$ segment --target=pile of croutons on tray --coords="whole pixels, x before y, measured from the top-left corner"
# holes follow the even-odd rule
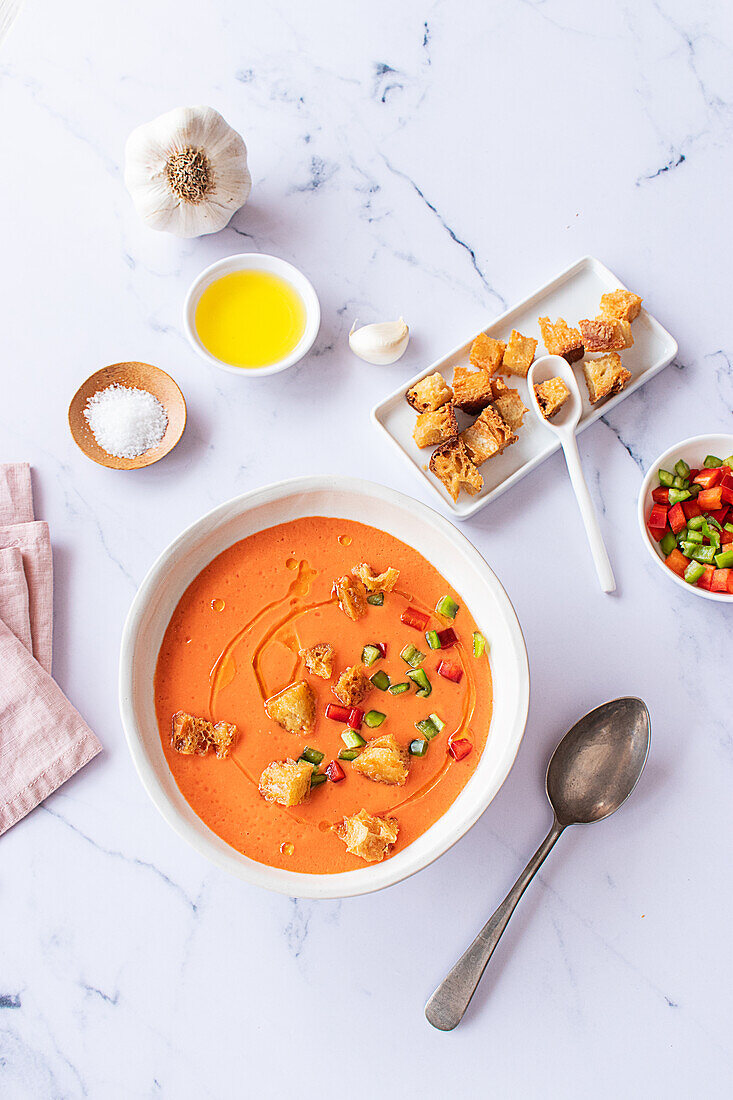
[[[428,466],[456,502],[462,489],[475,496],[484,484],[478,467],[516,442],[527,409],[518,391],[506,385],[501,375],[525,378],[535,357],[538,341],[513,329],[507,342],[479,332],[470,349],[470,368],[455,366],[452,387],[438,371],[427,376],[406,392],[406,401],[419,413],[412,437],[420,448],[435,447]],[[624,389],[632,375],[623,367],[619,352],[633,345],[631,324],[640,313],[642,298],[625,289],[602,294],[599,313],[594,320],[580,320],[577,328],[570,327],[562,317],[553,323],[547,316],[537,320],[548,354],[563,356],[571,365],[581,359],[591,405]],[[562,379],[553,378],[534,387],[540,408],[547,420],[556,414],[570,395]],[[460,431],[456,410],[475,418]],[[603,353],[593,358],[583,358],[588,353]]]

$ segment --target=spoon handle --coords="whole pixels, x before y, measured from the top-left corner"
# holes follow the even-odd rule
[[[562,438],[562,444],[571,481],[580,510],[599,581],[604,592],[609,593],[615,591],[617,585],[599,526],[593,502],[583,473],[575,434]]]
[[[530,860],[515,884],[471,945],[436,989],[426,1004],[425,1014],[430,1024],[441,1030],[448,1031],[456,1027],[462,1018],[496,947],[520,898],[565,828],[555,820],[547,836]]]

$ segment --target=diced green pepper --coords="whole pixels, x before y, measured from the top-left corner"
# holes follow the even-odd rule
[[[418,650],[412,643],[408,643],[400,653],[400,657],[412,668],[416,668],[420,666],[426,655]]]
[[[697,544],[690,542],[684,541],[679,544],[680,551],[687,557],[693,557],[695,551],[699,548]]]
[[[363,664],[369,667],[381,658],[382,654],[380,649],[371,644],[366,644],[363,649],[361,659]]]
[[[415,696],[424,698],[430,695],[432,691],[432,686],[425,672],[422,668],[408,670],[407,677],[414,682],[418,688]]]
[[[692,498],[696,498],[702,490],[702,486],[700,484],[692,482],[694,483],[688,485],[688,490]]]
[[[668,556],[677,544],[676,536],[669,530],[663,537],[660,543],[661,549],[665,556]]]
[[[368,604],[375,606],[382,606],[384,603],[384,592],[376,592],[368,595],[367,600]]]
[[[689,518],[687,522],[687,527],[691,530],[698,530],[702,528],[705,521],[705,515],[700,515]]]
[[[344,749],[339,752],[338,757],[339,760],[348,761],[352,761],[356,759],[360,754],[359,749]]]
[[[704,467],[709,468],[715,468],[719,467],[723,465],[723,460],[713,455],[707,455],[704,460]]]
[[[692,561],[687,567],[684,574],[684,580],[690,584],[696,584],[698,580],[702,577],[705,572],[705,565]]]
[[[725,465],[732,469],[733,469],[733,455],[728,455],[723,461],[723,465]]]
[[[658,477],[661,486],[669,488],[673,487],[674,478],[673,474],[661,468],[658,471]]]
[[[706,546],[697,546],[694,544],[689,544],[692,548],[691,552],[685,556],[693,558],[696,561],[706,564],[712,564],[715,556],[716,547],[712,545]]]
[[[311,776],[311,787],[319,785],[327,781],[327,776],[323,773],[314,770]]]
[[[395,684],[391,684],[388,690],[390,694],[397,695],[409,691],[410,683],[402,682]]]
[[[733,533],[733,523],[726,522],[725,526],[725,530],[731,533]]]
[[[444,728],[445,722],[435,713],[430,713],[429,718],[437,728],[439,732]]]
[[[363,722],[370,728],[375,728],[380,726],[386,720],[386,714],[383,713],[376,710],[370,710],[364,715]]]
[[[687,532],[687,538],[685,541],[692,543],[703,543],[703,533],[699,530],[689,529]]]
[[[486,641],[483,635],[478,632],[474,632],[472,637],[473,645],[473,654],[475,658],[479,658],[484,654],[486,647]]]
[[[669,488],[669,501],[670,505],[674,505],[690,499],[692,494],[686,489]]]
[[[688,478],[690,473],[690,467],[682,458],[676,462],[674,469],[677,475],[682,478]]]
[[[459,605],[449,596],[445,594],[438,602],[436,606],[436,612],[445,617],[451,619],[455,618],[459,609]]]
[[[673,480],[673,487],[677,489],[687,489],[689,485],[689,481],[687,479],[680,476],[675,476]]]
[[[378,670],[370,679],[372,684],[381,691],[386,691],[390,686],[390,677],[382,670]]]
[[[301,753],[300,759],[307,761],[317,766],[321,763],[324,758],[324,753],[307,745]]]
[[[704,537],[708,539],[713,546],[716,547],[720,545],[720,538],[719,529],[716,529],[715,522],[710,516],[706,517],[701,529]]]
[[[427,753],[428,747],[428,741],[422,738],[419,738],[412,741],[409,746],[409,753],[414,756],[421,757]]]
[[[726,550],[715,555],[715,562],[718,569],[733,567],[733,550]]]
[[[425,637],[431,650],[437,649],[441,648],[441,642],[437,631],[433,630],[426,632]]]
[[[415,723],[416,728],[423,736],[429,740],[431,740],[438,735],[440,731],[430,717],[419,721]]]
[[[347,749],[357,749],[363,747],[366,743],[364,738],[355,730],[347,729],[341,733],[341,738]]]

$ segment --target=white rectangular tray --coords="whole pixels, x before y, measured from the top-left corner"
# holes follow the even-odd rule
[[[484,484],[480,493],[473,498],[462,492],[455,504],[438,480],[427,469],[431,448],[419,449],[412,438],[416,415],[405,399],[405,392],[426,375],[439,371],[450,384],[455,365],[469,366],[469,352],[476,332],[468,341],[401,386],[372,410],[372,419],[387,435],[448,509],[458,518],[468,518],[507,490],[559,448],[557,439],[531,411],[526,379],[509,377],[507,383],[518,390],[528,410],[517,442],[481,466]],[[538,324],[538,316],[563,317],[575,327],[579,319],[596,316],[602,293],[624,287],[615,275],[594,257],[586,256],[492,322],[485,331],[493,337],[508,340],[512,328],[538,339],[537,356],[546,355]],[[677,354],[678,346],[672,336],[643,308],[633,327],[634,346],[622,353],[623,364],[632,373],[632,380],[621,393],[594,407],[590,405],[580,363],[575,364],[584,405],[577,431],[584,430],[669,364]],[[460,426],[470,423],[465,417]]]

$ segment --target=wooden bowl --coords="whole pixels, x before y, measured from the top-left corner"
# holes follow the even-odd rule
[[[139,469],[153,464],[169,453],[180,439],[185,427],[187,413],[185,399],[177,384],[167,373],[152,365],[140,362],[121,362],[101,369],[89,377],[76,392],[69,407],[68,417],[70,430],[75,442],[87,457],[106,467],[124,470]],[[115,383],[130,388],[136,388],[148,391],[162,404],[168,417],[166,430],[158,445],[134,458],[114,457],[99,446],[84,415],[88,400],[96,393]]]

